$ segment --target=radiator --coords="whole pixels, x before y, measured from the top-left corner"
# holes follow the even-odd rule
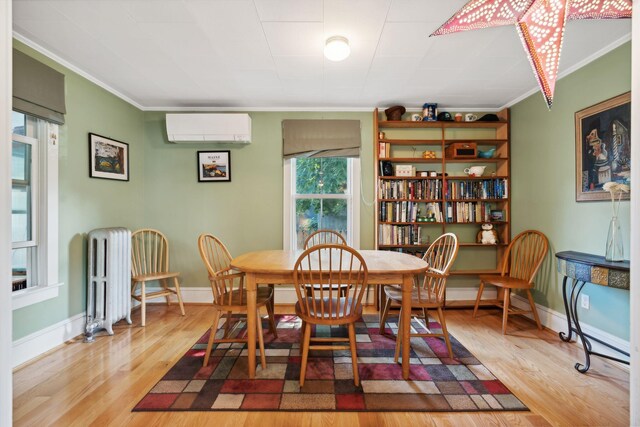
[[[88,235],[87,296],[87,302],[85,336],[85,342],[95,341],[94,332],[104,328],[110,335],[114,334],[112,325],[120,320],[125,319],[131,325],[131,296],[130,292],[131,276],[131,231],[125,228],[105,228],[92,230]]]

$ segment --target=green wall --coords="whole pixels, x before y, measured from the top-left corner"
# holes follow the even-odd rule
[[[80,313],[86,309],[86,261],[85,234],[94,228],[119,226],[138,228],[142,217],[143,207],[139,196],[143,193],[144,171],[144,143],[143,112],[68,69],[14,40],[14,47],[64,74],[67,112],[65,125],[60,127],[59,164],[59,281],[65,284],[59,289],[59,297],[13,311],[13,340],[18,339]],[[125,182],[88,178],[88,132],[107,136],[129,144],[130,166],[130,182]]]
[[[611,201],[575,202],[575,137],[574,114],[578,111],[630,90],[631,86],[631,44],[627,43],[557,82],[552,110],[548,110],[540,93],[536,93],[511,108],[512,194],[512,231],[514,235],[526,229],[538,229],[549,237],[552,253],[569,250],[603,255],[611,213]],[[591,310],[578,310],[581,321],[624,339],[629,339],[629,292],[588,284],[582,292],[590,296]],[[555,257],[550,256],[536,282],[535,301],[564,314],[561,289],[562,277],[556,273]],[[629,259],[630,213],[630,202],[622,202],[619,215],[625,237],[625,257]]]
[[[182,273],[184,286],[209,287],[206,273],[197,251],[197,237],[205,231],[220,237],[233,255],[255,250],[282,248],[283,216],[283,171],[281,122],[285,119],[352,119],[361,121],[362,139],[361,175],[363,191],[360,210],[361,248],[373,248],[373,154],[372,113],[252,112],[252,143],[242,145],[216,144],[176,144],[167,142],[164,112],[147,112],[144,117],[145,125],[145,172],[144,193],[141,198],[144,205],[144,226],[157,228],[167,235],[171,246],[171,264]],[[231,182],[198,183],[195,154],[199,150],[231,150]]]

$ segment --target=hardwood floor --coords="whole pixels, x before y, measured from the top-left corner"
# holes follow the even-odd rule
[[[414,425],[453,426],[534,426],[548,425],[569,426],[621,426],[629,424],[629,387],[628,372],[613,362],[594,357],[590,371],[584,376],[573,369],[574,362],[582,359],[581,350],[577,345],[562,343],[554,332],[537,330],[534,323],[517,317],[509,320],[508,336],[501,335],[501,319],[497,310],[483,310],[475,321],[471,317],[471,310],[448,310],[446,314],[449,332],[465,346],[530,408],[532,412],[446,413],[256,413],[240,412],[214,413],[180,412],[132,413],[131,409],[153,386],[209,326],[212,319],[210,308],[204,305],[186,305],[186,317],[181,317],[177,306],[149,305],[147,309],[147,327],[140,327],[140,311],[134,311],[134,325],[117,325],[114,336],[99,335],[93,344],[84,344],[80,336],[14,372],[14,426],[195,426],[206,425],[227,426],[317,426],[321,425],[350,426],[410,426]],[[292,307],[277,307],[279,313],[293,312]]]

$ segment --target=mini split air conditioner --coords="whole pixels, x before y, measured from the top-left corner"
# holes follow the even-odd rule
[[[202,113],[203,114],[166,114],[166,123],[168,140],[175,143],[200,142],[243,143],[251,143],[251,119],[249,115],[244,113],[228,114],[224,114]]]

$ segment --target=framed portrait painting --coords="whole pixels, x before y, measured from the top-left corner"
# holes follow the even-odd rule
[[[575,112],[576,161],[576,201],[586,201],[611,200],[610,194],[602,188],[606,182],[614,182],[630,184],[631,163],[630,158],[631,149],[630,120],[631,105],[630,100],[630,92],[623,94],[582,110]],[[629,193],[623,193],[622,199],[629,199]]]
[[[89,153],[90,177],[124,181],[129,181],[129,144],[116,140],[91,133],[89,135]]]
[[[197,151],[198,182],[231,182],[231,176],[230,151]]]

